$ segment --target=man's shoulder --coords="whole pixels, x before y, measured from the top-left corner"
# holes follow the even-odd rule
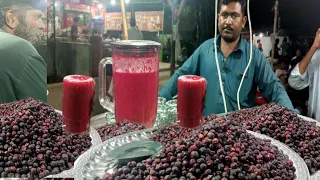
[[[215,38],[211,38],[203,42],[200,46],[200,48],[206,47],[207,48],[214,45],[215,41]]]
[[[0,48],[0,52],[9,54],[12,56],[26,56],[30,55],[33,56],[37,56],[39,55],[37,51],[33,45],[28,41],[17,36],[6,33],[0,33],[0,41],[6,43],[1,43]]]
[[[6,43],[0,43],[3,45],[0,47],[5,47],[10,48],[15,47],[11,50],[17,50],[22,51],[20,50],[27,49],[29,51],[31,50],[29,49],[35,50],[34,46],[28,41],[17,36],[6,33],[0,33],[0,41]],[[21,49],[22,48],[24,49]]]
[[[207,40],[202,43],[202,45],[207,45],[214,44],[215,43],[215,39],[217,38],[211,38]]]

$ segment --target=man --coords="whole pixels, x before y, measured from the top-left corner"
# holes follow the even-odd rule
[[[74,23],[71,28],[71,37],[72,41],[76,41],[78,37],[78,26],[80,19],[79,17],[75,17],[74,19]]]
[[[278,60],[280,56],[279,53],[280,48],[278,47],[280,40],[281,39],[276,38],[276,40],[274,46],[274,59]],[[272,49],[270,52],[270,57],[272,57]]]
[[[286,86],[287,72],[285,68],[285,63],[283,59],[281,60],[280,60],[278,64],[278,68],[275,72],[276,75],[280,80],[283,85]]]
[[[288,50],[289,52],[290,45],[288,41],[287,37],[285,37],[281,45],[282,55],[283,56],[287,56],[288,54]]]
[[[31,1],[25,0],[2,0],[0,3],[0,85],[1,83],[0,92],[0,103],[10,102],[30,97],[39,100],[46,102],[47,100],[47,68],[45,62],[31,43],[36,44],[40,42],[45,26],[41,19],[42,11],[31,6]]]
[[[142,40],[144,39],[142,34],[138,27],[136,25],[136,21],[134,17],[131,17],[130,22],[130,28],[128,30],[128,40]]]
[[[301,50],[299,47],[296,51],[296,56],[294,56],[291,60],[289,64],[289,72],[291,72],[298,62],[299,63],[302,59],[302,55]]]
[[[221,35],[217,37],[217,49],[223,87],[226,99],[227,107],[227,111],[234,111],[238,109],[237,104],[237,91],[242,77],[249,60],[250,45],[240,37],[241,30],[245,27],[247,18],[244,14],[246,10],[246,4],[245,0],[222,0],[220,5],[219,22],[219,30]],[[207,83],[206,107],[204,110],[204,115],[224,113],[224,108],[217,71],[214,46],[215,40],[211,39],[203,43],[195,52],[171,78],[160,92],[160,96],[170,100],[177,92],[177,80],[179,76],[189,74],[200,75],[206,78]],[[247,108],[255,106],[255,97],[257,85],[264,96],[269,102],[274,102],[280,105],[293,109],[292,104],[287,94],[279,80],[275,75],[266,59],[260,50],[253,46],[253,52],[252,61],[241,88],[240,99],[241,108]]]
[[[309,95],[308,116],[317,120],[320,121],[320,98],[319,94],[320,88],[320,70],[319,72],[320,66],[320,29],[318,29],[314,42],[310,49],[306,55],[301,62],[297,64],[295,68],[292,71],[289,78],[289,83],[291,87],[297,90],[301,90],[309,86]]]

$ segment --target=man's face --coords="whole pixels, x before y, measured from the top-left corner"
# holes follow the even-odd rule
[[[301,50],[299,48],[296,52],[296,56],[300,57],[301,55]]]
[[[42,35],[44,34],[44,30],[45,26],[41,18],[42,16],[42,11],[37,9],[30,9],[32,8],[25,9],[21,8],[21,12],[19,12],[19,10],[12,11],[14,10],[9,10],[6,14],[6,18],[7,24],[13,31],[14,35],[18,36],[28,41],[33,44],[38,44],[41,40]]]
[[[236,2],[232,2],[227,5],[221,5],[218,22],[220,23],[218,25],[220,33],[223,39],[227,42],[233,42],[239,38],[242,28],[244,28],[247,20],[247,17],[243,15],[242,11],[241,10],[241,4]]]
[[[44,34],[44,30],[45,26],[41,18],[42,16],[42,11],[40,10],[35,9],[31,9],[26,11],[25,17],[20,24],[16,29],[14,32],[14,34],[22,38],[27,40],[31,43],[34,44],[38,44],[41,40],[42,35]]]

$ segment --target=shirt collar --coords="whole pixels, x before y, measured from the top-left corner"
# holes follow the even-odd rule
[[[5,32],[6,34],[6,31],[4,29],[0,28],[0,32]]]
[[[240,36],[239,42],[236,49],[235,50],[235,51],[242,50],[240,51],[245,52],[245,41],[244,43],[245,40]],[[220,47],[221,41],[221,37],[219,34],[217,37],[217,47],[221,48]],[[215,43],[215,39],[214,38],[213,45]]]

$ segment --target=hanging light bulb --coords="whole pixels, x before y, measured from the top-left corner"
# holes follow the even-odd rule
[[[115,0],[111,0],[111,4],[114,5],[116,4],[116,1]]]
[[[127,4],[130,3],[130,0],[125,0],[126,5]]]

